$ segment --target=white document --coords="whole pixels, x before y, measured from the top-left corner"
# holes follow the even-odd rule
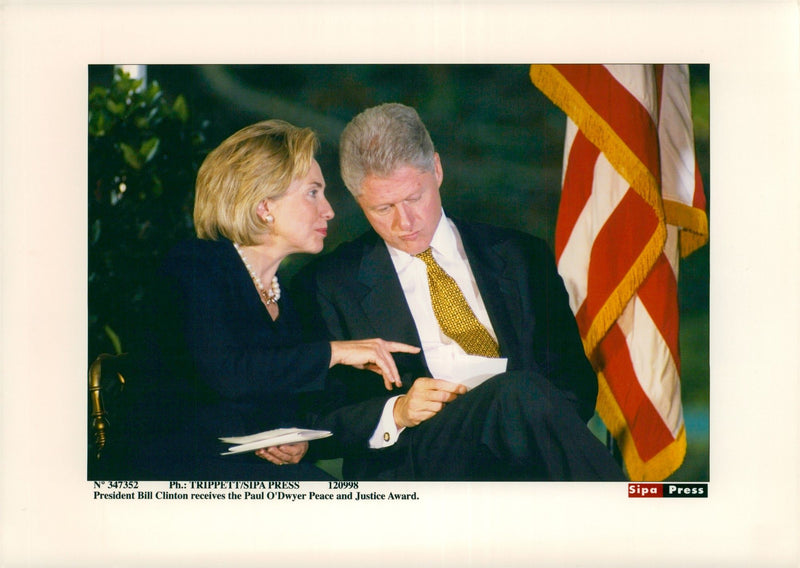
[[[240,437],[223,437],[219,438],[222,442],[236,445],[229,447],[227,452],[224,452],[220,455],[227,455],[252,451],[262,448],[284,444],[288,444],[325,438],[331,436],[331,432],[323,430],[314,430],[295,428],[282,428]]]
[[[495,358],[470,355],[454,355],[453,350],[447,349],[426,350],[425,357],[429,368],[434,378],[460,383],[472,389],[491,377],[506,371],[508,359],[504,358]]]

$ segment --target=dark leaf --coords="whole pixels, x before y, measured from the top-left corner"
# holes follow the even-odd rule
[[[101,234],[101,219],[96,219],[91,228],[91,235],[90,242],[93,246],[95,244],[99,241]]]
[[[128,165],[137,170],[141,170],[142,164],[141,159],[137,153],[132,147],[125,143],[121,142],[120,145],[123,155],[125,161]]]
[[[107,120],[105,112],[101,111],[98,111],[90,113],[89,128],[89,132],[90,136],[101,137],[106,134],[106,128]]]
[[[185,99],[183,95],[179,95],[176,99],[172,109],[177,115],[181,122],[185,124],[188,120],[189,116],[189,112],[187,104]]]
[[[144,163],[150,162],[157,152],[160,144],[160,141],[158,137],[153,137],[143,142],[139,150],[139,155],[143,160]]]
[[[106,103],[106,107],[113,115],[118,116],[124,116],[126,108],[124,102],[116,102],[110,99]]]
[[[152,189],[153,194],[157,197],[160,197],[163,193],[164,189],[162,180],[155,174],[153,174],[152,179],[153,184]]]
[[[159,85],[156,81],[152,81],[144,94],[147,102],[152,105],[159,101],[162,96],[162,91]]]
[[[98,99],[102,99],[108,96],[109,90],[106,88],[98,85],[98,86],[93,87],[90,93],[89,97],[89,101],[92,102]]]

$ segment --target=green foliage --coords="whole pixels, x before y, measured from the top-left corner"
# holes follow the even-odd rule
[[[89,306],[89,358],[102,351],[124,351],[127,334],[134,328],[143,308],[145,290],[163,253],[177,241],[192,235],[192,196],[197,169],[204,155],[201,149],[205,124],[194,125],[184,96],[177,96],[171,105],[157,81],[144,86],[142,80],[132,78],[121,69],[117,69],[108,86],[97,85],[90,88],[88,133],[89,159],[88,211],[89,215],[88,254]]]

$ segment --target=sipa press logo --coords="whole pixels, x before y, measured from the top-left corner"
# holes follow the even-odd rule
[[[708,498],[708,484],[702,483],[628,483],[628,498]]]

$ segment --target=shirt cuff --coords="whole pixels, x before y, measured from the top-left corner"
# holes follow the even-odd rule
[[[372,449],[379,449],[391,446],[396,442],[400,434],[405,428],[397,428],[394,420],[393,411],[395,402],[399,396],[394,396],[386,401],[380,420],[372,436],[369,441],[369,447]]]

